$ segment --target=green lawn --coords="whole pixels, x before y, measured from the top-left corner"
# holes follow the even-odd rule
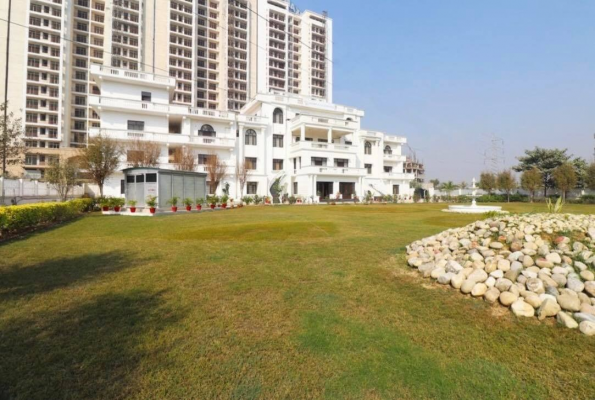
[[[72,398],[238,398],[458,398],[595,398],[595,339],[533,319],[520,320],[508,312],[423,280],[404,263],[404,247],[413,240],[473,221],[476,217],[440,213],[441,205],[383,205],[377,206],[251,207],[223,212],[143,218],[90,216],[22,239],[0,244],[0,398],[43,399]],[[510,211],[543,211],[544,205],[505,205]],[[593,213],[595,206],[568,206],[565,211]]]

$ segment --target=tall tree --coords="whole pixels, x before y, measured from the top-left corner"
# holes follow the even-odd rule
[[[161,150],[158,143],[137,139],[128,146],[127,151],[127,162],[130,167],[155,167],[159,165],[159,159]]]
[[[176,170],[185,171],[195,171],[197,165],[197,161],[195,157],[192,152],[186,149],[182,148],[176,148],[174,151],[174,162]]]
[[[492,194],[493,190],[497,188],[497,180],[496,175],[490,172],[482,172],[480,175],[480,180],[478,186],[481,189],[485,191],[489,194]]]
[[[586,160],[580,157],[577,157],[571,161],[575,171],[577,178],[577,183],[576,188],[582,189],[585,187],[585,183],[588,166],[588,164]]]
[[[521,187],[527,191],[531,193],[531,202],[534,202],[535,192],[543,185],[543,180],[541,172],[535,167],[531,169],[527,170],[522,173],[521,180]]]
[[[591,163],[588,167],[586,171],[585,178],[585,187],[592,190],[595,190],[595,163]]]
[[[512,169],[518,172],[521,172],[529,170],[535,167],[541,172],[543,181],[544,196],[547,196],[548,189],[554,188],[555,184],[553,178],[553,173],[556,168],[569,161],[571,157],[567,153],[567,149],[545,149],[537,147],[533,150],[525,150],[525,156],[518,158],[519,164]]]
[[[429,182],[433,184],[434,188],[438,189],[440,185],[440,181],[437,179],[433,179],[429,181]]]
[[[469,187],[467,182],[463,181],[459,184],[459,187],[462,189],[467,189]]]
[[[553,179],[556,186],[562,192],[562,196],[564,200],[566,200],[567,192],[575,188],[577,184],[578,180],[575,170],[574,166],[570,163],[565,163],[560,166],[554,170],[553,174]]]
[[[227,175],[227,166],[225,162],[219,158],[217,154],[211,154],[207,159],[205,167],[207,173],[211,188],[211,193],[215,193],[220,183]]]
[[[7,176],[7,165],[17,165],[22,163],[26,150],[25,144],[23,140],[23,135],[22,120],[15,117],[13,112],[8,112],[8,102],[0,104],[0,129],[2,129],[2,136],[0,142],[0,158],[2,169],[2,176]]]
[[[114,140],[106,136],[100,135],[90,139],[87,147],[80,150],[78,157],[80,163],[80,167],[87,172],[93,182],[98,185],[101,197],[103,197],[103,191],[105,180],[116,171],[119,165],[122,152],[121,146]]]
[[[77,180],[78,168],[77,162],[73,159],[62,158],[51,162],[51,167],[45,171],[45,180],[57,190],[62,201],[67,201],[69,193],[75,185]]]
[[[243,195],[243,191],[249,175],[251,170],[249,168],[246,161],[244,160],[243,162],[239,162],[236,166],[236,177],[240,186],[240,199]]]
[[[504,170],[498,174],[497,179],[497,185],[498,189],[506,193],[507,197],[507,202],[510,202],[510,195],[513,190],[517,188],[517,183],[515,178],[513,174],[510,170]]]

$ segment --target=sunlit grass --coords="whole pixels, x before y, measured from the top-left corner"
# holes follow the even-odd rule
[[[423,280],[404,264],[404,247],[413,240],[474,221],[478,217],[440,213],[441,205],[379,205],[375,206],[254,207],[211,213],[144,218],[90,216],[63,226],[0,245],[0,398],[301,398],[595,398],[595,341],[576,332],[531,319],[522,319]],[[543,212],[545,205],[503,205],[512,212]],[[595,206],[568,206],[564,211],[592,213]]]

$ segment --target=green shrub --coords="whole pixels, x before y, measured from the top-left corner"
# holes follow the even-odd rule
[[[40,203],[11,206],[0,208],[0,231],[2,234],[7,233],[17,233],[29,229],[44,225],[62,222],[73,218],[92,209],[93,203],[92,199],[76,199],[66,202],[44,203]]]

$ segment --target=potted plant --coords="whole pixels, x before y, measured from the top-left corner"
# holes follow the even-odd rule
[[[192,210],[193,200],[190,198],[185,198],[183,202],[185,206],[187,211],[191,211]]]
[[[270,205],[271,203],[271,198],[268,196],[267,196],[264,198],[265,202],[266,205]]]
[[[157,196],[148,195],[147,198],[146,203],[149,208],[151,214],[155,214],[157,205]]]
[[[196,209],[200,211],[202,208],[202,206],[205,202],[204,198],[200,198],[196,199]]]
[[[217,204],[219,199],[216,195],[211,195],[213,196],[209,196],[208,200],[211,209],[215,209],[215,208]]]
[[[125,200],[121,198],[112,198],[111,201],[115,212],[119,212],[121,211],[121,207],[125,204]]]
[[[301,195],[298,195],[296,198],[296,202],[297,204],[301,204],[303,203],[303,199]]]
[[[105,212],[109,211],[110,205],[111,205],[110,200],[109,198],[105,197],[99,199],[99,203],[101,208],[103,212]]]
[[[229,196],[227,194],[223,194],[225,195],[221,196],[220,201],[222,208],[225,209],[227,208],[227,201],[229,200]]]
[[[179,198],[175,196],[174,196],[167,202],[170,206],[171,204],[171,211],[173,212],[177,212],[178,206],[177,208],[178,201],[179,203]]]
[[[136,211],[136,207],[137,201],[135,200],[129,200],[128,202],[129,210],[131,213],[135,213]]]

